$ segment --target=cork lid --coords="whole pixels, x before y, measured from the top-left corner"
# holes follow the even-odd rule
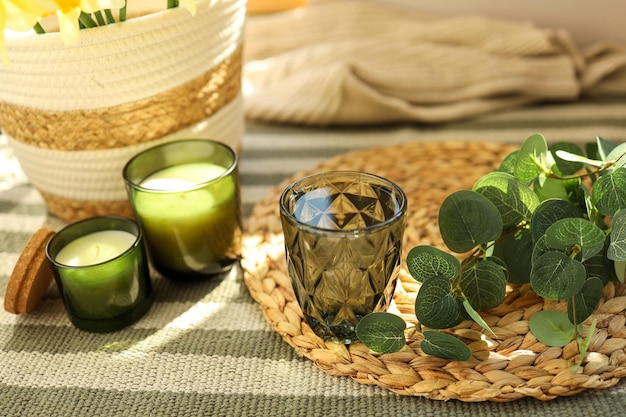
[[[6,288],[4,302],[4,306],[6,311],[16,314],[25,314],[30,313],[35,310],[51,283],[53,277],[50,264],[46,257],[45,252],[46,246],[51,237],[55,234],[54,230],[46,227],[42,227],[29,240],[20,255],[14,268]]]

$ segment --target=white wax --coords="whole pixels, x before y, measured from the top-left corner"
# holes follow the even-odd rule
[[[68,244],[60,250],[55,259],[58,263],[71,266],[83,266],[99,264],[110,260],[120,255],[133,245],[137,237],[131,233],[119,230],[106,230],[95,232],[78,238]]]
[[[201,162],[176,165],[163,169],[152,174],[141,182],[141,187],[149,189],[167,191],[182,191],[190,189],[199,184],[205,183],[217,178],[224,174],[227,169],[222,166],[210,163]]]

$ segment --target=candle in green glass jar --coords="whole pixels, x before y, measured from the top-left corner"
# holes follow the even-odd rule
[[[63,271],[64,278],[63,282],[65,295],[70,302],[74,311],[82,317],[96,319],[116,317],[131,305],[136,298],[139,290],[138,285],[133,275],[126,272],[129,266],[124,262],[106,263],[131,248],[137,237],[125,231],[111,230],[92,233],[76,239],[61,249],[55,259],[58,263],[75,267],[87,267],[68,270]]]
[[[229,176],[211,184],[209,182],[217,179],[227,171],[225,167],[209,163],[190,163],[167,168],[154,173],[141,182],[141,187],[153,191],[168,191],[164,193],[137,193],[134,202],[135,210],[144,231],[153,259],[166,270],[187,270],[208,271],[222,259],[226,258],[237,226],[236,216],[237,206],[234,181]],[[204,183],[210,184],[202,187],[197,186]]]
[[[116,330],[138,320],[149,308],[153,299],[146,257],[141,243],[142,237],[136,224],[129,219],[112,216],[102,216],[88,219],[68,226],[56,234],[47,245],[46,253],[53,266],[53,271],[72,322],[78,327],[84,330],[100,332]]]
[[[236,153],[222,143],[206,140],[183,140],[162,145],[149,149],[131,159],[123,170],[130,199],[137,219],[144,234],[151,261],[157,270],[166,276],[175,279],[194,279],[218,275],[230,269],[239,256],[241,237],[241,216]]]

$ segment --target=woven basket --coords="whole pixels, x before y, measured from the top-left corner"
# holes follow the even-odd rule
[[[354,152],[331,159],[312,170],[299,173],[276,187],[255,206],[248,223],[244,241],[243,260],[245,282],[252,296],[260,305],[265,316],[277,333],[300,354],[308,358],[324,371],[332,375],[350,377],[359,383],[377,385],[402,395],[426,397],[439,400],[455,399],[468,402],[484,401],[505,402],[527,397],[547,400],[576,394],[586,389],[612,387],[626,374],[626,287],[610,283],[604,288],[604,296],[596,311],[584,324],[585,333],[592,318],[599,320],[582,367],[575,371],[571,367],[581,360],[577,345],[574,341],[561,348],[547,346],[537,340],[529,330],[528,321],[533,314],[544,309],[558,309],[564,311],[566,304],[540,299],[528,285],[509,288],[505,301],[499,307],[480,313],[498,337],[489,339],[474,322],[466,321],[450,331],[467,343],[473,354],[469,361],[451,361],[424,354],[420,349],[421,335],[407,331],[407,345],[397,353],[381,355],[374,353],[361,343],[346,346],[324,341],[315,335],[303,319],[288,276],[278,206],[279,194],[289,182],[310,173],[339,169],[368,171],[391,179],[403,188],[408,198],[407,230],[405,234],[404,255],[415,245],[428,244],[445,249],[438,229],[437,216],[442,201],[453,191],[470,188],[477,179],[497,166],[504,156],[517,147],[498,144],[455,142],[412,143],[391,147]],[[414,304],[419,285],[408,273],[404,264],[392,308],[407,321],[415,323]]]
[[[81,31],[77,44],[69,46],[62,43],[59,33],[35,34],[16,34],[7,37],[7,50],[11,63],[0,67],[0,127],[28,179],[41,193],[50,212],[67,221],[103,214],[131,214],[121,173],[125,162],[143,149],[179,138],[207,138],[219,140],[239,149],[244,128],[241,88],[242,45],[246,8],[246,0],[199,0],[194,17],[184,8],[163,10],[115,24]]]

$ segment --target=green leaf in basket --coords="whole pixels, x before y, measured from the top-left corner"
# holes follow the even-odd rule
[[[423,283],[416,297],[415,306],[415,314],[419,322],[425,326],[434,329],[441,329],[455,326],[461,322],[462,318],[459,304],[452,291],[450,279],[440,276],[436,276],[428,279]]]
[[[531,271],[530,283],[534,291],[543,298],[554,300],[566,299],[574,295],[583,288],[586,278],[586,270],[582,263],[558,251],[551,251],[544,254],[534,261]]]
[[[612,231],[610,237],[610,244],[606,254],[608,258],[615,261],[626,261],[626,210],[619,210],[612,219]],[[619,274],[618,277],[622,283],[623,281],[623,274]]]
[[[565,218],[583,218],[583,211],[571,202],[555,198],[553,198],[542,201],[533,214],[531,222],[531,229],[534,240],[537,240],[544,235],[547,228],[558,220]]]
[[[467,313],[471,319],[483,328],[488,331],[495,336],[495,334],[488,324],[472,306],[468,300],[463,300],[463,305]]]
[[[544,137],[539,134],[533,134],[525,140],[519,150],[514,170],[514,176],[522,182],[529,183],[535,179],[544,171],[541,169],[547,165],[546,158],[548,150],[548,146]]]
[[[518,149],[511,152],[503,158],[497,171],[514,175],[514,171],[517,158],[519,153],[519,149]]]
[[[471,359],[471,351],[468,346],[458,339],[451,335],[433,330],[427,330],[423,332],[424,338],[420,344],[420,348],[424,353],[446,359],[465,361]]]
[[[602,230],[595,224],[583,218],[564,218],[557,221],[547,228],[545,232],[547,245],[555,249],[568,251],[574,249],[580,252],[583,262],[592,257],[603,249],[606,236]]]
[[[600,213],[609,216],[613,216],[620,208],[626,208],[626,168],[620,167],[600,177],[594,184],[592,188],[591,197]]]
[[[596,161],[591,161],[587,158],[584,157],[584,152],[581,147],[574,143],[568,142],[557,142],[549,145],[549,150],[554,156],[555,162],[561,174],[566,176],[574,174],[583,168],[583,162],[598,162]]]
[[[454,252],[459,253],[467,252],[478,245],[488,243],[500,237],[503,225],[500,213],[491,201],[477,192],[466,190],[460,190],[449,195],[443,202],[440,208],[438,221],[442,238],[447,247]]]
[[[563,347],[573,339],[575,335],[575,327],[569,319],[567,314],[562,312],[551,310],[543,310],[534,314],[529,321],[529,327],[532,333],[540,342],[550,346]],[[579,324],[579,332],[582,332],[582,325]]]
[[[370,349],[378,353],[383,354],[397,352],[405,345],[406,341],[404,331],[406,328],[406,324],[402,318],[393,314],[385,312],[375,312],[367,315],[360,320],[357,325],[355,330],[358,339]]]
[[[568,318],[573,323],[581,323],[593,313],[599,302],[602,296],[604,284],[600,278],[592,277],[586,280],[581,290],[572,297],[568,299]]]
[[[591,342],[596,329],[597,323],[597,319],[594,318],[589,328],[587,333],[587,337],[582,341],[582,336],[579,335],[577,342],[579,347],[580,357],[580,363],[572,367],[575,372],[585,359],[587,351]]]
[[[523,221],[530,219],[533,212],[539,204],[539,198],[526,184],[507,173],[495,171],[487,174],[480,178],[473,186],[473,190],[484,196],[492,202],[498,210],[502,219],[504,230],[512,229]]]
[[[532,238],[531,232],[528,228],[524,228],[513,234],[506,236],[498,243],[496,243],[493,256],[498,257],[505,262],[508,282],[514,284],[521,284],[528,283],[530,278],[531,262],[534,246],[534,242]]]
[[[432,246],[422,245],[412,248],[407,255],[407,268],[412,277],[418,282],[422,282],[434,276],[442,276],[451,279],[456,278],[460,272],[461,268],[460,262],[457,258],[450,254]]]
[[[463,293],[471,305],[477,310],[494,308],[501,304],[505,298],[507,279],[504,268],[498,263],[491,259],[478,260],[467,266],[464,270],[459,284]]]

